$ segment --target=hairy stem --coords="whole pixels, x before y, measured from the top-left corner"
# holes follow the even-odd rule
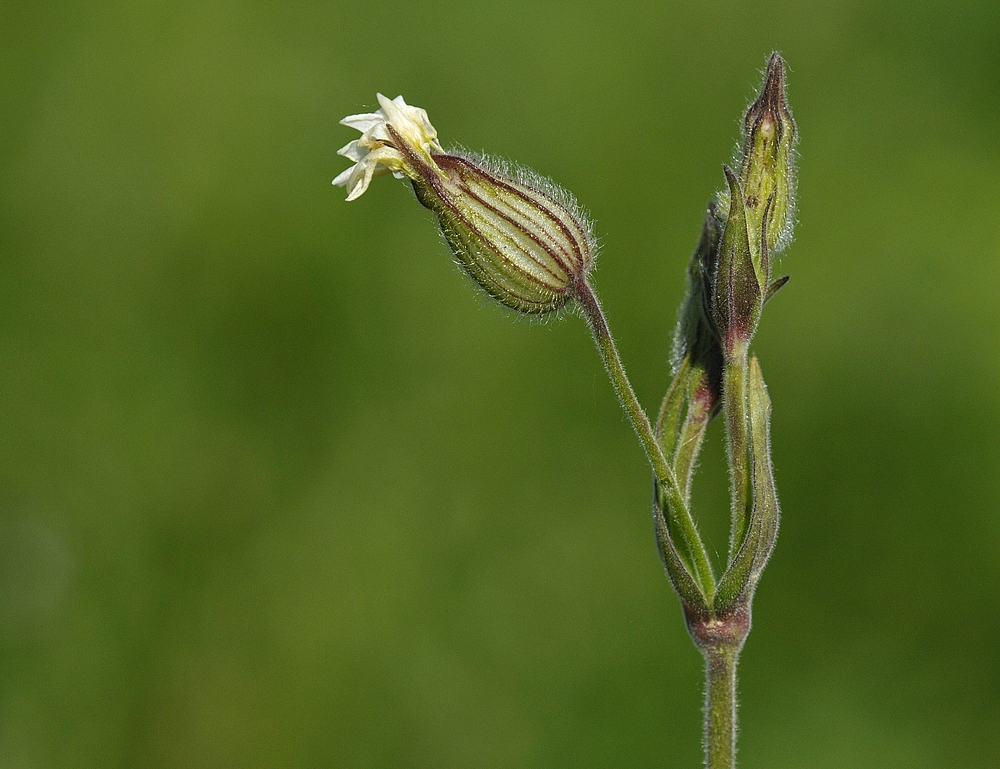
[[[707,769],[734,769],[736,746],[736,673],[739,653],[739,649],[715,647],[703,650],[706,668],[705,741],[705,761]]]
[[[665,457],[646,413],[639,402],[628,378],[597,297],[586,281],[581,281],[576,290],[577,300],[590,326],[596,343],[620,401],[631,421],[659,483],[663,495],[678,520],[680,530],[691,557],[694,576],[707,599],[711,601],[715,588],[715,582],[705,549],[672,469]]]

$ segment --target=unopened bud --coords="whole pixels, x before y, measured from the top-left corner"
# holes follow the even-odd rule
[[[718,344],[710,320],[712,289],[712,277],[715,273],[721,236],[726,223],[719,218],[716,202],[712,201],[707,209],[698,245],[689,262],[686,293],[678,315],[678,322],[675,332],[672,356],[673,367],[676,372],[684,357],[700,358],[703,350]]]
[[[508,168],[497,162],[462,154],[446,154],[437,142],[437,134],[423,110],[405,104],[401,96],[392,101],[379,94],[380,111],[346,118],[341,122],[362,131],[364,136],[341,149],[340,153],[358,162],[333,181],[349,189],[348,201],[361,196],[373,176],[387,171],[410,179],[419,201],[436,214],[446,239],[460,264],[489,294],[510,308],[535,315],[550,312],[563,307],[583,283],[594,259],[594,241],[589,224],[569,194],[527,170]]]
[[[739,172],[739,178],[745,197],[745,205],[752,247],[760,241],[762,228],[766,227],[766,247],[772,252],[781,250],[790,240],[794,221],[795,171],[794,162],[794,146],[796,139],[796,126],[788,106],[786,95],[784,62],[778,53],[773,53],[768,62],[760,94],[747,110],[743,123],[743,141]]]

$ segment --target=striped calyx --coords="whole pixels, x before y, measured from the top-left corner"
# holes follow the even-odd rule
[[[566,304],[584,279],[593,261],[594,247],[589,225],[570,196],[550,183],[524,170],[504,168],[493,162],[475,157],[443,154],[434,156],[436,169],[421,174],[413,182],[419,201],[436,214],[446,239],[460,264],[487,293],[507,306],[524,313],[543,314],[557,310]]]

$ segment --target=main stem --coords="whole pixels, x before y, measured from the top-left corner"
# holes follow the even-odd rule
[[[736,735],[736,673],[739,649],[717,647],[703,650],[706,668],[705,743],[706,769],[735,769]]]
[[[607,370],[622,405],[630,419],[668,502],[677,515],[681,530],[692,556],[694,576],[709,603],[715,591],[715,581],[707,555],[673,471],[666,459],[657,440],[647,415],[639,402],[626,373],[599,302],[591,287],[582,280],[576,289],[577,300],[589,324]]]

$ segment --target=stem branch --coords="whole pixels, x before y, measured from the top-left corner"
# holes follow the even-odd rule
[[[629,380],[597,297],[586,281],[581,281],[576,290],[577,300],[589,324],[608,373],[621,403],[631,421],[659,483],[662,492],[678,521],[693,562],[694,576],[707,600],[711,602],[715,588],[715,581],[705,549],[672,469],[665,457],[647,416],[637,398]]]

